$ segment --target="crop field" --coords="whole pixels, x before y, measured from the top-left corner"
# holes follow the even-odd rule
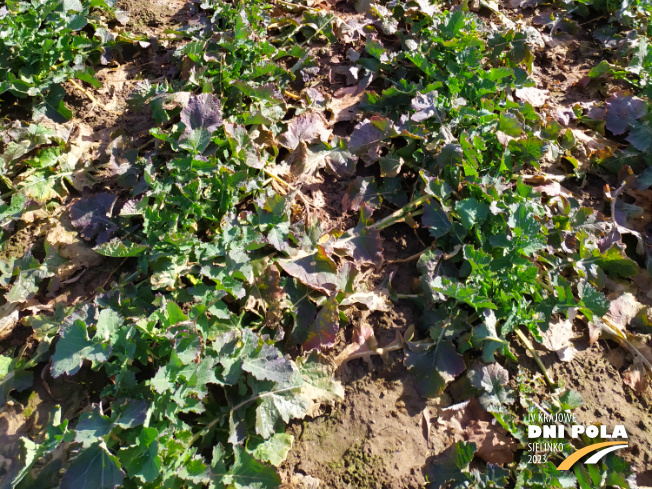
[[[0,5],[0,489],[189,489],[652,488],[652,0],[8,0]]]

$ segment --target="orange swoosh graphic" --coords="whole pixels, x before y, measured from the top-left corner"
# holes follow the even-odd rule
[[[604,442],[590,445],[579,450],[575,452],[565,459],[557,468],[557,470],[568,470],[581,458],[586,455],[590,453],[598,450],[605,447],[616,445],[621,445],[625,443],[622,441],[616,441],[612,442]]]

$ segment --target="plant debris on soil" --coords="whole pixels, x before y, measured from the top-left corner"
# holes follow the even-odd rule
[[[247,2],[215,0],[36,0],[0,5],[0,241],[0,488],[392,488],[639,488],[652,486],[652,189],[652,4],[647,0],[409,0],[254,0]],[[606,440],[628,445],[588,463],[588,455],[566,470],[560,465],[576,451]],[[566,437],[533,436],[548,416],[564,424]],[[571,436],[571,425],[601,427],[599,436]],[[606,435],[622,425],[627,437]]]

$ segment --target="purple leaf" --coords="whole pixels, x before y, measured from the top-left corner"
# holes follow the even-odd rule
[[[377,269],[383,264],[383,253],[382,242],[379,231],[374,228],[361,227],[356,227],[356,234],[353,238],[338,240],[332,246],[337,249],[343,249],[354,261],[357,266],[368,264],[373,264]]]
[[[305,350],[318,349],[322,349],[332,347],[335,343],[336,335],[339,328],[339,320],[338,303],[336,299],[336,294],[333,294],[326,302],[318,313],[314,321],[308,331],[307,340],[301,345]]]
[[[304,113],[295,118],[289,123],[287,132],[281,135],[278,139],[279,143],[289,149],[294,150],[302,141],[308,144],[313,144],[322,141],[326,141],[330,132],[327,128],[323,117],[317,113]]]
[[[367,151],[372,147],[379,144],[382,141],[396,134],[396,132],[390,120],[380,117],[375,116],[358,124],[351,135],[348,146],[349,151],[353,153],[360,154]]]
[[[297,258],[288,260],[279,260],[278,262],[285,272],[294,277],[309,287],[324,293],[329,294],[335,290],[337,279],[337,267],[335,263],[326,253],[323,247],[319,246],[317,252]]]
[[[196,96],[191,96],[186,106],[182,109],[180,117],[186,128],[184,133],[190,133],[194,130],[203,127],[208,131],[213,132],[223,124],[221,104],[215,95],[208,93],[203,93]]]
[[[645,115],[647,111],[646,103],[642,99],[631,96],[623,96],[619,94],[615,94],[609,98],[606,104],[607,113],[606,116],[606,128],[615,135],[620,135],[626,132],[631,124]]]
[[[349,186],[346,193],[343,198],[342,205],[344,211],[352,210],[357,211],[363,203],[375,210],[380,204],[377,188],[373,177],[362,177],[358,176],[354,182]]]
[[[115,195],[108,193],[99,193],[87,198],[82,199],[74,203],[70,209],[70,216],[73,226],[79,230],[82,237],[88,240],[94,239],[97,236],[97,243],[101,244],[108,241],[119,228],[109,219],[116,199]]]

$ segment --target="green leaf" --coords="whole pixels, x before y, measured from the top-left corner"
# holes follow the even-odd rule
[[[68,429],[68,420],[61,420],[61,407],[58,406],[52,410],[44,439],[38,444],[33,442],[25,437],[21,437],[21,450],[25,464],[21,470],[15,477],[11,483],[11,487],[17,487],[20,482],[28,475],[33,465],[43,457],[55,450],[61,443],[69,443],[73,441],[74,437],[74,433]]]
[[[329,42],[334,43],[338,41],[333,32],[332,25],[335,15],[322,11],[318,11],[314,13],[308,11],[304,11],[302,22],[302,25],[314,30],[315,32],[308,36],[308,39],[321,36],[325,37]]]
[[[105,309],[100,312],[96,328],[96,336],[94,337],[107,341],[117,332],[124,322],[121,316],[116,312],[111,309]]]
[[[110,257],[123,258],[139,256],[150,247],[144,244],[137,244],[126,241],[122,241],[118,238],[117,237],[92,249],[101,255]]]
[[[509,380],[509,374],[499,363],[493,363],[492,364],[479,366],[469,371],[468,376],[472,386],[485,392],[480,396],[480,402],[483,408],[489,412],[506,413],[507,409],[503,406],[513,404],[515,400],[514,390],[508,386]]]
[[[508,135],[513,137],[517,137],[523,133],[523,129],[522,126],[518,120],[514,115],[503,112],[501,112],[500,116],[498,129]]]
[[[28,255],[15,264],[18,266],[18,278],[10,290],[5,296],[8,302],[23,302],[31,298],[38,291],[40,282],[45,278],[53,274],[43,268],[39,262],[30,255]]]
[[[579,305],[583,313],[592,321],[594,315],[600,318],[606,314],[610,307],[609,301],[597,289],[587,282],[580,282],[577,287],[580,299],[581,300]]]
[[[80,320],[76,320],[62,333],[61,337],[56,346],[56,349],[52,359],[51,371],[54,378],[58,377],[64,374],[73,375],[78,372],[81,367],[84,360],[99,361],[106,361],[110,352],[110,346],[91,341],[88,337],[85,323]]]
[[[151,427],[146,427],[141,430],[137,440],[136,445],[120,451],[119,453],[124,469],[130,477],[136,477],[145,482],[152,483],[159,477],[162,466],[162,460],[159,454],[159,444],[157,440],[160,436],[157,430]]]
[[[285,460],[292,447],[294,439],[292,435],[285,433],[276,433],[270,438],[257,446],[252,452],[253,456],[262,462],[268,462],[277,467]]]
[[[58,85],[52,85],[47,94],[43,99],[41,103],[34,108],[35,115],[42,114],[58,123],[64,123],[71,119],[73,115],[72,111],[65,104],[64,100],[66,93],[62,86]]]
[[[405,351],[405,365],[415,376],[419,393],[425,397],[434,397],[440,395],[446,385],[464,371],[466,367],[463,358],[449,341],[441,340],[434,344],[422,344],[411,342],[406,343],[408,347]]]
[[[599,255],[596,261],[599,267],[603,269],[608,274],[612,276],[626,278],[634,276],[639,273],[639,268],[637,263],[624,255],[622,251],[614,246]]]
[[[265,343],[259,351],[245,359],[242,366],[243,370],[247,371],[259,380],[267,380],[275,382],[288,382],[291,378],[294,372],[293,364],[287,357],[281,356],[280,352],[274,347]]]
[[[82,451],[72,462],[70,466],[61,479],[60,489],[112,489],[121,486],[125,476],[116,457],[110,454],[104,446],[100,444],[96,444]]]
[[[429,284],[431,288],[445,295],[466,303],[478,310],[486,308],[493,309],[497,309],[497,306],[487,297],[481,294],[475,287],[454,282],[447,279],[445,277],[437,276]]]
[[[631,129],[629,134],[626,139],[629,142],[637,149],[640,151],[649,152],[652,150],[652,129],[649,125],[637,124]]]
[[[9,372],[4,375],[0,380],[0,407],[4,405],[7,401],[9,395],[14,389],[18,392],[22,392],[32,387],[34,379],[34,372],[24,370],[17,367],[17,360],[13,360],[14,364],[9,367]]]
[[[423,209],[424,209],[422,221],[423,225],[429,228],[431,235],[436,238],[440,238],[448,234],[452,226],[452,224],[443,210],[440,205],[435,202],[434,199],[430,199],[424,204]]]
[[[237,489],[276,489],[281,485],[281,480],[274,467],[265,465],[257,461],[254,457],[241,448],[236,446],[234,449],[234,462],[229,471],[225,473],[223,465],[213,462],[213,466],[211,470],[211,479],[218,489],[226,489],[226,487]]]
[[[577,392],[568,388],[562,395],[558,396],[563,410],[572,410],[577,408],[583,404],[583,399],[581,395]]]
[[[75,429],[75,441],[82,444],[84,447],[88,447],[97,442],[100,438],[105,436],[110,433],[113,427],[113,424],[108,416],[101,415],[98,409],[94,408],[91,412],[82,413]]]
[[[12,364],[12,359],[9,357],[2,355],[0,355],[0,379],[2,379],[8,374],[10,365]]]
[[[179,143],[179,147],[195,153],[200,154],[204,152],[210,143],[211,138],[211,134],[205,127],[201,127],[194,129],[184,138]]]
[[[457,203],[455,208],[465,229],[470,230],[474,225],[482,223],[488,217],[489,207],[485,204],[480,202],[474,198],[467,198]]]
[[[83,6],[80,0],[63,0],[63,5],[64,11],[68,12],[69,11],[74,11],[79,12],[83,11]]]
[[[545,143],[542,139],[534,137],[529,137],[525,139],[513,140],[509,142],[508,147],[517,162],[523,165],[529,164],[539,169],[539,161],[545,153]]]

